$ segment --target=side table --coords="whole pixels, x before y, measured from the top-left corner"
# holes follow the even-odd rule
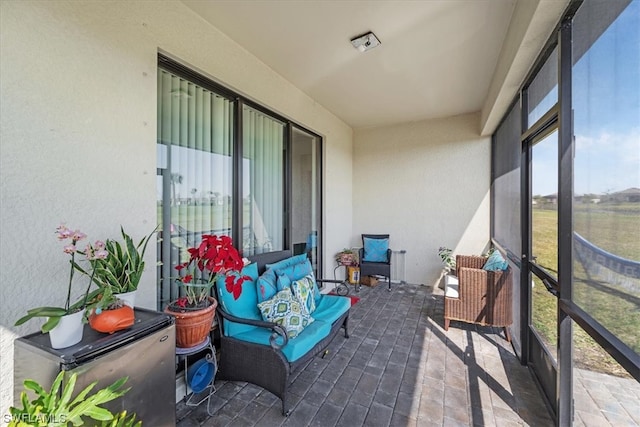
[[[192,387],[192,393],[184,403],[188,406],[198,406],[207,399],[207,412],[211,417],[213,414],[210,410],[211,397],[215,391],[214,381],[216,373],[218,369],[214,346],[213,345],[209,335],[204,342],[194,347],[186,348],[176,347],[176,362],[177,366],[182,360],[184,364],[185,398],[187,398],[188,392],[188,388]],[[196,354],[204,351],[208,352],[204,358],[200,359],[189,367],[188,364],[188,356]],[[197,400],[195,396],[199,396],[203,393],[209,391],[201,399]],[[191,368],[191,374],[188,372]]]

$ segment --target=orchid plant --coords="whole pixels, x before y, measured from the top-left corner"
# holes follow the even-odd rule
[[[198,247],[192,247],[187,249],[190,256],[187,262],[179,264],[175,268],[180,274],[178,280],[185,292],[185,296],[178,299],[173,305],[180,309],[201,307],[206,300],[218,277],[225,276],[225,285],[228,292],[237,300],[241,296],[243,282],[251,278],[229,273],[239,273],[244,265],[244,260],[233,246],[231,238],[227,236],[203,235],[202,241]]]
[[[46,317],[49,319],[41,326],[41,331],[45,333],[50,331],[58,325],[62,316],[74,313],[85,308],[90,297],[89,292],[94,276],[94,271],[89,274],[80,268],[76,261],[76,254],[83,255],[87,261],[91,262],[97,260],[105,259],[108,254],[105,248],[105,243],[101,241],[96,241],[93,245],[89,244],[86,246],[84,251],[78,249],[78,242],[87,238],[86,234],[77,229],[73,230],[62,224],[56,229],[56,233],[58,240],[65,243],[62,250],[65,254],[70,255],[70,271],[66,299],[64,307],[40,307],[28,310],[27,314],[18,320],[14,325],[18,326],[35,317]],[[83,298],[71,305],[71,301],[72,287],[74,276],[76,268],[91,277],[85,292]]]

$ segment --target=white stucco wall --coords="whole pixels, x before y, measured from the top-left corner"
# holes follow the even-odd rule
[[[64,1],[5,1],[0,2],[0,95],[1,250],[0,371],[0,411],[3,415],[13,402],[13,338],[38,329],[41,323],[34,320],[19,328],[12,325],[30,307],[63,304],[68,277],[67,260],[53,233],[60,220],[85,231],[91,239],[117,237],[121,223],[137,240],[156,226],[156,64],[158,51],[162,51],[324,136],[324,216],[326,269],[332,270],[332,255],[347,244],[351,231],[352,129],[177,1],[92,2]],[[156,247],[151,245],[146,256],[147,270],[139,287],[138,304],[154,309],[156,286]]]
[[[390,234],[390,247],[395,250],[407,250],[405,280],[411,283],[436,284],[442,268],[437,252],[439,246],[447,246],[462,254],[480,254],[489,242],[490,212],[490,138],[479,136],[478,113],[449,118],[416,122],[400,125],[356,130],[354,137],[354,188],[353,246],[361,247],[361,233]]]

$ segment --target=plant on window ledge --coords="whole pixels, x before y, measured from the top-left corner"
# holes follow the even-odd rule
[[[444,247],[439,247],[438,254],[446,268],[450,271],[455,271],[456,267],[456,263],[455,258],[451,249]]]

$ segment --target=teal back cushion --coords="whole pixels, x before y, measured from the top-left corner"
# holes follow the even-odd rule
[[[308,254],[304,253],[284,259],[275,263],[265,265],[266,270],[271,269],[277,270],[288,267],[288,266],[298,264],[302,262],[306,259],[308,259],[307,255]]]
[[[308,259],[306,254],[302,254],[293,256],[271,264],[265,264],[266,271],[260,276],[257,282],[257,287],[258,301],[259,303],[267,300],[271,298],[279,291],[291,285],[290,284],[282,283],[278,287],[278,276],[276,273],[277,270],[286,268],[293,265],[298,264],[307,259]]]
[[[364,248],[364,255],[363,260],[370,262],[388,262],[387,253],[389,247],[389,240],[385,238],[386,239],[378,239],[365,237],[363,238]]]
[[[224,310],[228,313],[237,317],[258,320],[262,320],[261,314],[257,306],[258,302],[256,288],[256,282],[258,278],[258,270],[256,262],[244,267],[239,275],[244,276],[248,276],[252,280],[246,280],[242,285],[242,292],[237,300],[234,299],[233,294],[228,292],[226,288],[224,275],[218,278],[216,284],[219,302]],[[224,320],[224,328],[226,335],[233,336],[239,334],[254,327]]]
[[[502,271],[507,270],[508,266],[508,262],[506,261],[498,250],[495,250],[490,256],[487,260],[483,267],[484,270],[489,271]]]
[[[276,269],[278,291],[282,290],[286,287],[289,287],[292,283],[305,277],[313,274],[312,266],[308,258],[305,258],[302,262],[285,267]]]
[[[258,303],[265,301],[273,297],[277,292],[277,276],[274,269],[268,268],[257,280],[256,285],[257,295],[257,299]]]

